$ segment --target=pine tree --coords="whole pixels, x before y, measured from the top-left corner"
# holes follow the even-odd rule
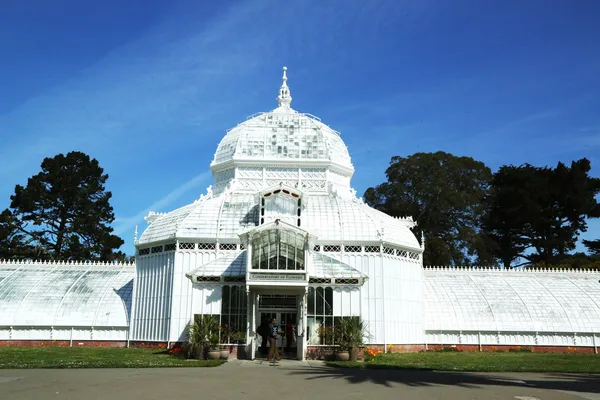
[[[111,260],[119,257],[119,253],[114,251],[123,244],[123,240],[112,234],[113,230],[110,225],[114,220],[113,209],[109,202],[113,194],[104,189],[108,176],[99,165],[98,161],[81,152],[73,151],[66,155],[60,154],[52,158],[45,158],[41,165],[41,172],[29,178],[26,186],[17,185],[11,199],[10,209],[3,212],[0,221],[0,230],[4,228],[11,238],[5,243],[0,242],[0,248],[17,256],[44,259]]]

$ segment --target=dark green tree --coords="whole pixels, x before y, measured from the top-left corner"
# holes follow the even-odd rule
[[[531,196],[531,192],[537,193],[546,189],[544,185],[535,180],[537,168],[527,164],[520,167],[506,166],[501,167],[499,171],[494,174],[489,194],[486,199],[486,206],[487,212],[484,217],[483,227],[486,234],[492,241],[491,247],[494,254],[501,262],[505,268],[510,268],[514,260],[522,256],[530,244],[524,232],[525,228],[529,223],[528,218],[540,211],[537,200]]]
[[[114,219],[113,209],[109,202],[112,194],[104,189],[108,176],[99,165],[98,161],[83,153],[74,151],[66,155],[61,154],[43,160],[40,173],[31,177],[25,187],[17,185],[11,199],[10,209],[2,213],[4,225],[11,233],[13,242],[6,245],[10,249],[25,248],[27,253],[26,257],[48,259],[105,260],[110,262],[120,255],[114,251],[123,244],[123,240],[112,234],[113,229],[110,225]]]
[[[492,176],[491,170],[484,164],[469,157],[458,157],[441,151],[434,153],[417,153],[408,157],[393,157],[389,167],[386,171],[387,181],[375,187],[367,189],[364,195],[366,202],[373,207],[393,216],[412,216],[417,223],[414,231],[420,238],[420,232],[424,232],[426,240],[424,259],[425,265],[462,265],[474,262],[487,264],[492,261],[489,239],[481,232],[482,218],[485,212],[483,204]]]
[[[0,259],[18,259],[34,253],[34,249],[27,245],[25,236],[22,231],[20,221],[17,220],[9,210],[4,210],[0,215]]]
[[[588,176],[591,166],[587,158],[572,162],[570,168],[559,162],[556,168],[539,168],[526,164],[522,166],[503,166],[494,176],[488,200],[488,213],[484,221],[484,227],[495,243],[496,256],[501,259],[505,267],[510,267],[516,259],[524,259],[523,265],[543,264],[550,265],[557,260],[565,258],[575,247],[579,234],[587,229],[586,218],[600,216],[600,208],[594,197],[600,192],[600,179]]]
[[[600,257],[600,239],[596,239],[598,240],[583,240],[583,243],[586,247],[591,255]]]

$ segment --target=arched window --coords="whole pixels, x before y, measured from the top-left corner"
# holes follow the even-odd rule
[[[279,219],[295,226],[301,226],[302,206],[302,199],[300,193],[287,188],[277,188],[262,194],[260,202],[260,225]]]

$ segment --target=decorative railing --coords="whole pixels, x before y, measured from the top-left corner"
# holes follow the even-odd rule
[[[560,268],[545,267],[543,268],[504,268],[493,266],[425,266],[422,268],[426,271],[460,272],[492,272],[515,273],[571,273],[594,274],[600,273],[600,270],[594,269]]]

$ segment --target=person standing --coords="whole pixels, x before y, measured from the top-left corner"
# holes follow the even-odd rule
[[[271,324],[269,324],[269,340],[270,346],[267,361],[271,361],[274,357],[278,360],[280,360],[279,351],[278,353],[277,345],[278,329],[277,322],[275,318],[273,318]]]
[[[268,319],[263,319],[260,325],[257,333],[261,336],[261,343],[260,352],[262,356],[268,355],[267,354],[267,343],[269,336],[269,323]]]

